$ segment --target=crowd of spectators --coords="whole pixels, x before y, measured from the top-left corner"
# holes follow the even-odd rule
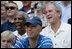
[[[15,1],[17,2],[13,1],[1,1],[1,48],[71,48],[71,1]],[[20,4],[17,3],[21,2],[20,3]]]

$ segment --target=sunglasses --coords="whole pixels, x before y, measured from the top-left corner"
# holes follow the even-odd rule
[[[9,9],[13,10],[17,7],[9,6],[11,7],[6,7],[6,10],[10,10]]]

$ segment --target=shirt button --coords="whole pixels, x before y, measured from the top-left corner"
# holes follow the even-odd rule
[[[57,45],[56,43],[55,45]]]
[[[55,35],[54,37],[56,37]]]

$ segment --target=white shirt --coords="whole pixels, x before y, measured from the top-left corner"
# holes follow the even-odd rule
[[[16,42],[20,39],[28,37],[27,34],[28,33],[26,33],[21,36],[18,32],[17,30],[12,33],[16,36],[17,36],[17,41]]]
[[[60,6],[62,10],[62,14],[61,21],[67,23],[68,23],[68,19],[71,18],[71,4],[69,4],[69,5],[65,7],[61,2],[59,2],[56,4],[60,5]]]
[[[56,35],[53,30],[52,30],[50,25],[43,29],[41,33],[39,34],[41,34],[48,37],[52,39],[53,44],[54,48],[71,48],[71,25],[65,23],[61,23],[61,25],[57,32],[56,31]]]
[[[63,12],[62,19],[63,22],[68,23],[68,19],[71,18],[71,4],[70,4],[66,7],[65,7]]]

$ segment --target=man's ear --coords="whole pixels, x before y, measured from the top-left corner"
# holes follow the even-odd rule
[[[39,26],[38,31],[39,29],[41,33],[42,30],[42,26]]]
[[[41,32],[43,28],[44,27],[41,27]]]
[[[61,16],[62,12],[60,11],[59,10],[58,15]]]
[[[39,35],[42,30],[42,27],[40,26],[41,27],[37,30],[39,30]]]
[[[18,8],[16,11],[19,12]]]

